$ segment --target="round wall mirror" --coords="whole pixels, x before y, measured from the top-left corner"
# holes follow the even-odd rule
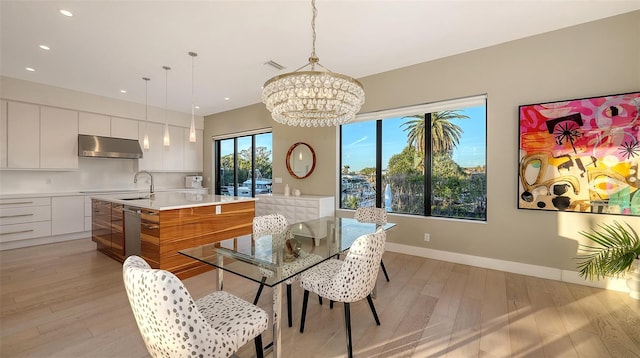
[[[303,142],[299,142],[292,145],[289,149],[286,158],[286,166],[291,176],[298,179],[303,179],[311,175],[316,166],[316,158],[315,153],[311,146]]]

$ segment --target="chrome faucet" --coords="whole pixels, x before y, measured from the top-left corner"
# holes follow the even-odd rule
[[[140,174],[145,174],[149,175],[151,183],[150,184],[150,196],[154,197],[154,184],[153,177],[151,173],[145,170],[144,170],[136,172],[134,178],[134,183],[137,183],[139,173]]]

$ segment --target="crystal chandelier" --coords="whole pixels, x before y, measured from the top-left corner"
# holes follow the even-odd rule
[[[321,65],[315,51],[316,34],[315,27],[315,22],[317,11],[314,0],[312,0],[312,24],[313,44],[309,63],[293,72],[276,76],[268,80],[263,86],[262,99],[275,121],[292,126],[313,127],[334,126],[343,124],[353,119],[366,99],[363,87],[360,82],[348,76],[332,72]],[[315,65],[321,67],[323,71],[315,71]],[[311,71],[300,71],[309,65]]]

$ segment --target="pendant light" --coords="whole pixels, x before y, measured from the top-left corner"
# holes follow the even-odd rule
[[[149,150],[149,146],[148,127],[148,82],[151,78],[145,77],[141,78],[145,81],[145,133],[143,139],[143,149],[145,150]]]
[[[196,133],[194,115],[195,117],[194,90],[194,59],[198,54],[194,52],[188,52],[192,59],[192,70],[191,97],[192,101],[191,106],[191,120],[189,134],[189,142],[196,143]]]
[[[163,143],[165,147],[169,147],[170,145],[170,138],[168,124],[167,116],[168,106],[168,72],[171,68],[167,66],[162,66],[165,71],[165,125],[164,130]]]

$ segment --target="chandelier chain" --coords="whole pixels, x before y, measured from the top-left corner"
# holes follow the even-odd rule
[[[312,30],[312,52],[309,61],[311,64],[311,70],[313,71],[315,68],[315,64],[318,63],[319,59],[316,53],[316,36],[315,23],[317,15],[317,9],[315,4],[315,0],[312,0],[312,20],[311,24]]]

